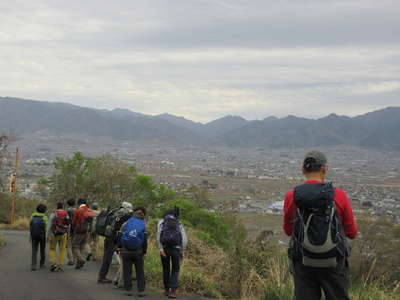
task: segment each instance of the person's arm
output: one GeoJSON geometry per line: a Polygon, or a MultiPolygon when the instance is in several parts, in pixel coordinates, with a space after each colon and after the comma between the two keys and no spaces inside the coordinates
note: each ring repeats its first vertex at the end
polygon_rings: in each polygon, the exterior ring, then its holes
{"type": "Polygon", "coordinates": [[[180,224],[180,228],[182,236],[182,252],[185,252],[187,248],[188,240],[186,232],[182,224],[180,224]]]}
{"type": "Polygon", "coordinates": [[[123,232],[125,227],[127,223],[128,222],[124,222],[120,228],[119,231],[119,233],[122,233],[123,232]]]}
{"type": "Polygon", "coordinates": [[[160,251],[160,255],[162,256],[166,256],[165,252],[164,251],[163,244],[162,246],[160,238],[161,232],[162,222],[164,221],[160,220],[158,224],[157,231],[157,247],[158,247],[160,251]]]}
{"type": "Polygon", "coordinates": [[[296,206],[294,202],[294,195],[293,191],[291,191],[286,194],[284,201],[284,212],[283,229],[285,233],[287,236],[291,236],[293,231],[293,223],[295,218],[296,212],[296,206]]]}
{"type": "Polygon", "coordinates": [[[80,213],[81,213],[80,209],[76,209],[73,214],[72,223],[72,228],[75,228],[79,221],[80,217],[80,213]]]}
{"type": "Polygon", "coordinates": [[[345,234],[349,239],[353,239],[356,237],[358,229],[357,229],[353,214],[352,208],[349,200],[346,194],[342,191],[338,189],[335,193],[335,200],[340,216],[343,228],[345,234]]]}
{"type": "MultiPolygon", "coordinates": [[[[51,228],[55,217],[55,213],[54,212],[52,213],[51,214],[48,221],[47,228],[46,236],[49,237],[50,237],[51,232],[51,228]]],[[[45,224],[46,222],[44,218],[45,224]]]]}
{"type": "Polygon", "coordinates": [[[148,243],[147,232],[145,232],[144,235],[144,242],[142,247],[143,249],[143,255],[146,255],[147,253],[148,243]]]}

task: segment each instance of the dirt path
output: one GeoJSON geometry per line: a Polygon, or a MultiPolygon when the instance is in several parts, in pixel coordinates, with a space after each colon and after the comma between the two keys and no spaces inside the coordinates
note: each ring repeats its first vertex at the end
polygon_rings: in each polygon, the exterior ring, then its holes
{"type": "MultiPolygon", "coordinates": [[[[13,231],[3,231],[7,245],[0,250],[0,300],[102,300],[137,299],[134,296],[130,297],[123,295],[123,291],[115,289],[109,284],[105,285],[97,284],[97,276],[100,266],[100,262],[89,262],[80,270],[76,270],[72,267],[65,266],[63,273],[51,273],[48,269],[44,269],[33,272],[30,269],[31,247],[28,241],[29,236],[27,232],[13,231]]],[[[159,295],[151,294],[142,299],[150,300],[167,299],[166,297],[159,295]]],[[[178,299],[196,300],[205,299],[197,296],[182,296],[178,299]]]]}

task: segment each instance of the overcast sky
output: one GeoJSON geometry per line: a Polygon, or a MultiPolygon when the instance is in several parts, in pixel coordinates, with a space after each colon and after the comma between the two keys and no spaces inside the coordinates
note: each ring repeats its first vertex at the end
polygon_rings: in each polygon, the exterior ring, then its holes
{"type": "Polygon", "coordinates": [[[111,109],[118,107],[148,114],[170,113],[205,122],[230,114],[243,116],[248,119],[259,119],[272,115],[282,117],[290,114],[306,117],[322,117],[332,112],[353,116],[384,107],[400,105],[400,1],[372,0],[291,0],[186,0],[142,1],[76,0],[10,1],[0,0],[0,95],[42,100],[66,102],[83,106],[111,109]]]}

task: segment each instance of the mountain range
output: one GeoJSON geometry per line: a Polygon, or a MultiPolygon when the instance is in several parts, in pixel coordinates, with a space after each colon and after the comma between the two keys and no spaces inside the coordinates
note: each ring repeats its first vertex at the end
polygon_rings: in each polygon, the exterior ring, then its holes
{"type": "Polygon", "coordinates": [[[8,97],[0,97],[0,132],[7,132],[11,131],[19,135],[26,135],[43,130],[48,130],[60,134],[77,134],[98,137],[104,136],[119,140],[125,140],[174,146],[189,145],[198,145],[244,147],[288,148],[339,145],[352,145],[371,148],[400,151],[400,107],[390,107],[355,117],[340,116],[333,113],[320,119],[312,119],[302,118],[291,115],[284,118],[277,118],[271,115],[262,120],[249,121],[239,116],[227,116],[205,124],[196,122],[180,117],[169,114],[164,114],[153,116],[138,113],[125,109],[103,110],[82,107],[69,104],[27,100],[8,97]]]}

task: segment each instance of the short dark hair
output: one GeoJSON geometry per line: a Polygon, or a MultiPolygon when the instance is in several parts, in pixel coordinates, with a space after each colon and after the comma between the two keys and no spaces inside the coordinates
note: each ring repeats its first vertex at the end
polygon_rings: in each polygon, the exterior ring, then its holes
{"type": "Polygon", "coordinates": [[[45,213],[47,209],[47,206],[44,204],[38,204],[36,208],[36,211],[39,213],[45,213]]]}
{"type": "Polygon", "coordinates": [[[68,206],[72,207],[76,205],[76,203],[75,199],[71,199],[67,200],[67,202],[68,206]]]}
{"type": "Polygon", "coordinates": [[[57,209],[63,209],[64,205],[64,203],[60,201],[59,202],[58,201],[56,205],[57,209]]]}
{"type": "Polygon", "coordinates": [[[304,161],[303,166],[304,170],[308,173],[318,172],[321,171],[323,165],[319,163],[318,164],[314,158],[306,158],[304,161]]]}
{"type": "Polygon", "coordinates": [[[135,212],[140,211],[142,211],[143,215],[146,215],[146,209],[142,206],[138,206],[140,207],[136,207],[133,211],[135,212]]]}
{"type": "Polygon", "coordinates": [[[78,204],[79,206],[85,204],[86,206],[86,199],[80,198],[78,200],[78,204]]]}

